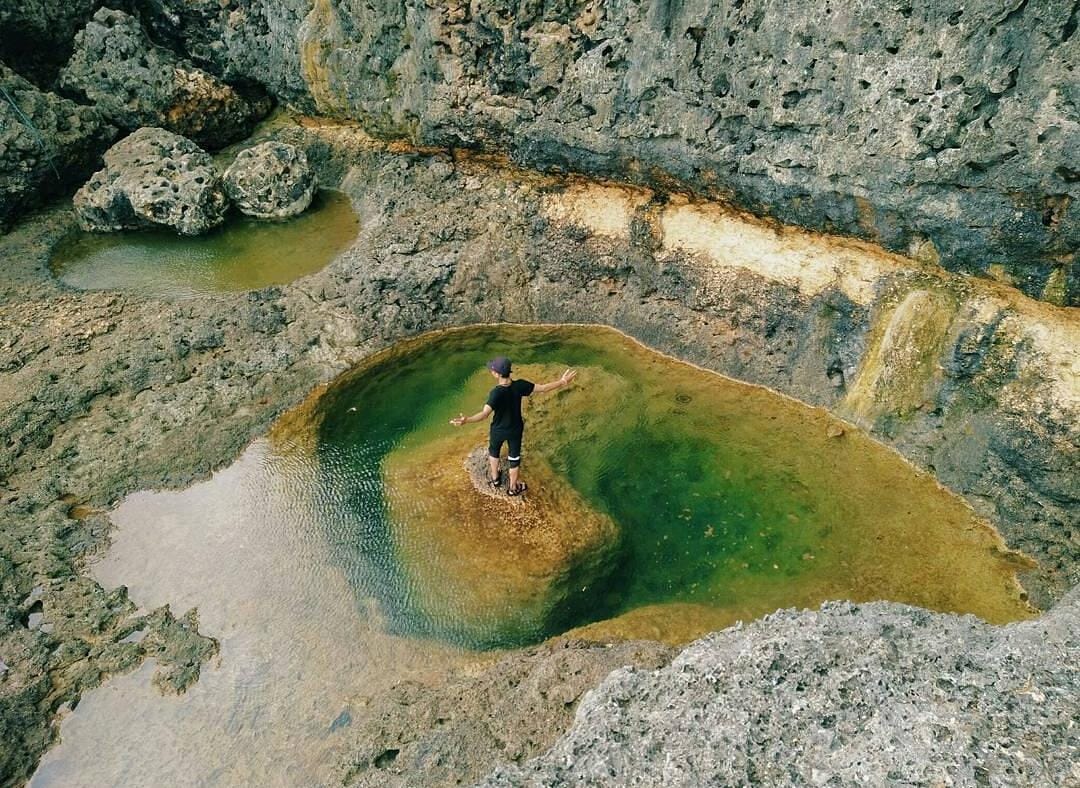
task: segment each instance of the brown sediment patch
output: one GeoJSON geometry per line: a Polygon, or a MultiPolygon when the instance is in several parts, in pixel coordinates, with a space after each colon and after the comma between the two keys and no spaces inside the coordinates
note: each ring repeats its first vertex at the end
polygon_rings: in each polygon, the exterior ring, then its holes
{"type": "Polygon", "coordinates": [[[564,633],[563,637],[602,642],[625,640],[644,639],[661,642],[674,646],[681,646],[713,631],[729,626],[738,621],[749,621],[760,616],[752,607],[741,608],[719,607],[712,605],[688,603],[671,603],[639,607],[612,618],[577,627],[564,633]]]}
{"type": "Polygon", "coordinates": [[[576,491],[537,457],[529,462],[529,491],[519,499],[480,493],[461,460],[475,449],[476,435],[462,430],[388,455],[382,472],[392,518],[392,536],[398,561],[409,578],[417,607],[427,618],[469,640],[492,642],[520,640],[548,630],[565,612],[561,609],[571,595],[610,572],[619,530],[609,517],[591,509],[576,491]]]}

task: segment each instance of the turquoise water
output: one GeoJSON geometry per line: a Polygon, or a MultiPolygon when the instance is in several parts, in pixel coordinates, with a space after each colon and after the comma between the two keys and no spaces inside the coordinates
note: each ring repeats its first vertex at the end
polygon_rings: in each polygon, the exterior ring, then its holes
{"type": "MultiPolygon", "coordinates": [[[[592,631],[634,636],[632,612],[677,605],[681,630],[664,636],[677,640],[739,618],[756,617],[782,606],[814,606],[827,599],[892,599],[944,610],[963,610],[1000,622],[1028,616],[999,539],[965,504],[880,445],[827,415],[765,390],[739,384],[654,353],[609,330],[594,327],[480,327],[433,335],[376,357],[314,397],[278,433],[279,451],[307,451],[316,457],[320,519],[359,597],[376,597],[391,631],[440,638],[478,648],[529,643],[575,626],[594,625],[592,631]],[[512,356],[519,376],[545,380],[572,366],[580,372],[571,390],[537,397],[528,408],[523,479],[542,470],[572,487],[582,506],[609,517],[618,527],[612,556],[595,577],[542,614],[513,611],[513,594],[493,594],[489,613],[477,618],[473,599],[457,615],[453,600],[437,599],[441,586],[459,591],[474,581],[478,599],[486,578],[445,578],[446,534],[439,536],[440,555],[426,568],[422,552],[403,553],[400,534],[437,526],[454,538],[444,521],[459,515],[440,488],[389,489],[388,464],[407,469],[412,458],[456,472],[463,454],[424,456],[424,447],[462,436],[446,423],[450,415],[479,411],[492,382],[482,365],[497,352],[512,356]]],[[[485,443],[485,426],[473,425],[466,441],[485,443]]],[[[501,528],[499,510],[494,508],[490,528],[501,528]]]]}

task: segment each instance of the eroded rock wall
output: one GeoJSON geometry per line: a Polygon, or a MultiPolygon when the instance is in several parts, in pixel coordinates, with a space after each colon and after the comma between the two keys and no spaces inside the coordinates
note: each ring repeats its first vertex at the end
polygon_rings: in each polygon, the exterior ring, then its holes
{"type": "Polygon", "coordinates": [[[96,167],[99,158],[117,131],[97,108],[79,104],[50,92],[44,92],[0,62],[0,232],[18,215],[40,204],[43,199],[72,190],[96,167]]]}
{"type": "MultiPolygon", "coordinates": [[[[571,0],[513,4],[492,0],[473,3],[364,3],[347,0],[254,0],[230,4],[212,19],[205,14],[182,35],[226,71],[264,83],[276,96],[304,110],[361,121],[369,132],[429,145],[500,148],[528,167],[561,168],[661,185],[669,179],[790,223],[873,239],[892,249],[920,248],[953,270],[990,271],[1032,295],[1063,303],[1079,303],[1080,190],[1075,152],[1080,146],[1078,9],[1076,0],[981,0],[964,4],[860,3],[760,0],[693,0],[641,3],[630,0],[571,0]],[[222,45],[213,50],[202,41],[206,24],[216,25],[222,45]]],[[[161,27],[161,1],[147,4],[161,27]]]]}

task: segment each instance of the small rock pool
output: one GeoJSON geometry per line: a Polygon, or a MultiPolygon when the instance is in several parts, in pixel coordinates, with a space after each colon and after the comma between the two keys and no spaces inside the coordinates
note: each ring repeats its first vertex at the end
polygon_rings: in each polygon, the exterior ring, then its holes
{"type": "Polygon", "coordinates": [[[493,658],[490,649],[519,646],[565,631],[597,640],[647,637],[681,644],[708,631],[789,606],[812,607],[827,599],[893,600],[1005,622],[1031,616],[1014,575],[1022,562],[965,503],[870,438],[822,411],[658,355],[616,332],[598,327],[489,326],[429,334],[376,355],[287,413],[233,465],[185,491],[137,492],[115,509],[112,545],[92,571],[104,586],[128,585],[133,601],[147,608],[168,603],[179,613],[197,605],[201,631],[221,640],[220,658],[183,697],[162,697],[150,687],[150,666],[89,692],[61,727],[62,742],[42,759],[33,785],[168,784],[310,784],[334,781],[365,699],[401,680],[426,680],[493,658]],[[483,363],[497,353],[513,357],[516,376],[545,381],[571,366],[580,371],[573,387],[527,400],[523,474],[531,486],[523,502],[478,493],[465,468],[466,455],[485,443],[485,425],[448,426],[450,416],[479,410],[493,382],[483,363]]]}
{"type": "Polygon", "coordinates": [[[261,221],[237,215],[230,218],[223,226],[201,237],[187,237],[165,230],[130,231],[106,234],[75,232],[57,246],[51,261],[52,272],[64,283],[79,290],[117,289],[158,297],[180,299],[223,292],[242,291],[287,283],[322,269],[355,239],[360,223],[346,194],[325,189],[317,194],[310,208],[299,216],[280,222],[261,221]]]}

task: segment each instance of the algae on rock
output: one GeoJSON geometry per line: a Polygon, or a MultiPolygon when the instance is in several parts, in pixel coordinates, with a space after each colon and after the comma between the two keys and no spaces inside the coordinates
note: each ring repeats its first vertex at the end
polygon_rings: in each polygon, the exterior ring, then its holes
{"type": "Polygon", "coordinates": [[[903,417],[924,406],[934,390],[933,380],[938,374],[939,363],[957,307],[954,297],[940,290],[917,289],[907,293],[899,303],[880,318],[871,335],[870,345],[865,354],[856,379],[848,391],[841,410],[863,426],[872,427],[878,418],[885,416],[903,417]]]}

